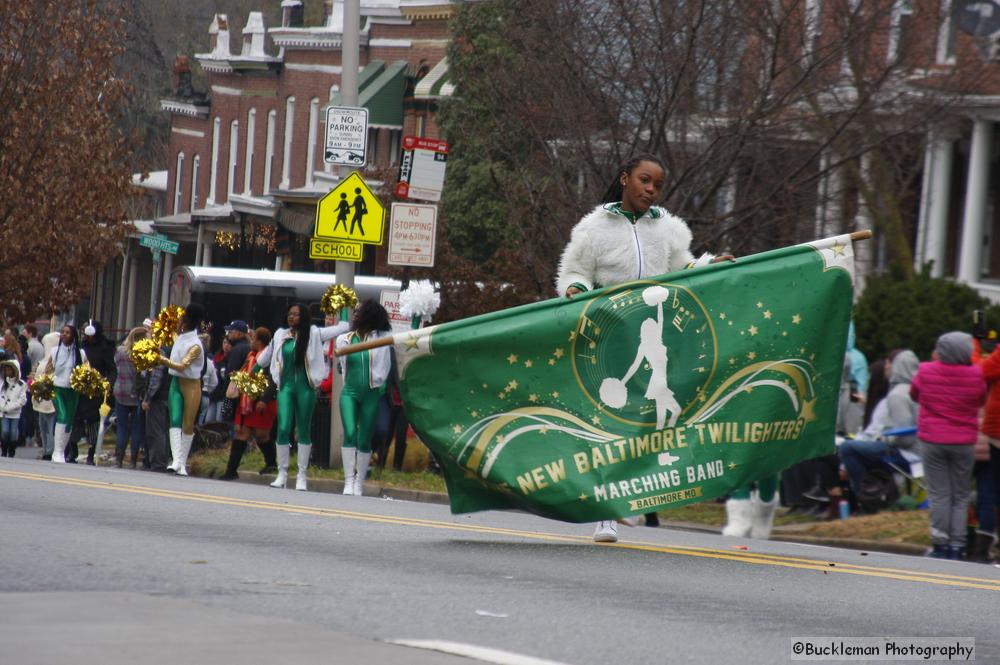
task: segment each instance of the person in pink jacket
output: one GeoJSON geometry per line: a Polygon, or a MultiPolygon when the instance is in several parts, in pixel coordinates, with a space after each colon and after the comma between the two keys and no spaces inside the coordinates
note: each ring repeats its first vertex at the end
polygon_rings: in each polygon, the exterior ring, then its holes
{"type": "Polygon", "coordinates": [[[973,345],[971,335],[957,331],[943,334],[937,341],[931,362],[922,362],[910,386],[910,395],[919,405],[917,429],[930,503],[931,534],[933,547],[930,556],[937,558],[962,559],[965,555],[967,511],[971,490],[971,476],[974,463],[974,447],[978,432],[978,414],[986,399],[987,388],[981,368],[972,362],[973,345]]]}

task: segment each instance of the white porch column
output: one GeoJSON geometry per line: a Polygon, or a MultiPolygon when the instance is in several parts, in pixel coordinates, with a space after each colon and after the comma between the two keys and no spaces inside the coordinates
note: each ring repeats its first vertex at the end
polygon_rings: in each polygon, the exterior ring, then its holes
{"type": "Polygon", "coordinates": [[[124,323],[122,327],[126,327],[130,328],[135,325],[136,320],[135,315],[135,307],[136,287],[138,280],[139,255],[132,252],[129,269],[128,288],[124,323]]]}
{"type": "MultiPolygon", "coordinates": [[[[877,238],[868,241],[855,243],[854,247],[856,267],[856,278],[855,292],[858,296],[863,290],[866,277],[871,273],[874,267],[873,261],[875,254],[877,238]]],[[[862,194],[858,192],[858,198],[857,213],[855,219],[855,231],[871,230],[873,226],[871,212],[862,194]]],[[[871,181],[871,154],[866,152],[860,159],[860,179],[867,187],[871,181]]]]}
{"type": "Polygon", "coordinates": [[[203,243],[204,221],[198,225],[196,244],[196,254],[194,262],[195,267],[201,265],[203,247],[203,243]]]}
{"type": "Polygon", "coordinates": [[[164,307],[172,303],[169,302],[169,294],[170,278],[173,266],[174,259],[174,255],[169,253],[164,252],[163,257],[163,270],[161,280],[161,296],[160,301],[164,307]]]}
{"type": "Polygon", "coordinates": [[[130,240],[126,240],[120,279],[119,298],[115,327],[121,330],[130,326],[126,319],[126,314],[128,302],[130,267],[133,260],[130,240]]]}
{"type": "Polygon", "coordinates": [[[993,134],[993,121],[986,119],[978,119],[974,122],[966,188],[965,209],[961,237],[961,247],[958,265],[958,278],[967,283],[974,283],[980,280],[982,258],[984,220],[987,197],[991,147],[993,134]]]}
{"type": "Polygon", "coordinates": [[[202,256],[202,261],[201,265],[205,267],[210,267],[212,264],[212,254],[213,242],[210,240],[208,240],[203,243],[202,256]]]}
{"type": "Polygon", "coordinates": [[[923,191],[918,229],[916,269],[928,262],[932,263],[931,275],[935,277],[943,277],[945,260],[947,228],[953,166],[954,138],[941,129],[934,129],[929,134],[925,151],[923,191]]]}

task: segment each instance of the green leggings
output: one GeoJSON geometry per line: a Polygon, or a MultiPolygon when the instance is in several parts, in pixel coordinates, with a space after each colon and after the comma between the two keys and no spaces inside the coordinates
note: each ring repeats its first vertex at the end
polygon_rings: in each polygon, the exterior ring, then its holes
{"type": "MultiPolygon", "coordinates": [[[[759,499],[765,502],[770,502],[774,497],[778,487],[780,477],[776,475],[756,481],[759,499]]],[[[751,483],[739,488],[731,493],[730,497],[734,499],[750,499],[751,483]]]]}
{"type": "Polygon", "coordinates": [[[286,374],[277,395],[277,445],[289,445],[291,440],[293,417],[297,428],[297,443],[311,445],[311,427],[313,415],[317,399],[315,390],[310,384],[303,370],[296,368],[290,377],[286,374]]]}
{"type": "Polygon", "coordinates": [[[192,435],[200,406],[201,390],[201,381],[197,379],[187,379],[174,376],[171,381],[168,393],[168,405],[171,429],[181,429],[184,434],[192,435]]]}
{"type": "Polygon", "coordinates": [[[384,386],[376,389],[354,389],[349,386],[345,386],[340,397],[340,411],[344,432],[344,440],[343,447],[356,447],[360,453],[371,453],[372,438],[376,423],[380,399],[384,392],[384,386]]]}
{"type": "Polygon", "coordinates": [[[63,425],[66,432],[70,432],[74,421],[79,399],[79,393],[69,387],[65,388],[56,386],[55,391],[56,423],[63,425]]]}

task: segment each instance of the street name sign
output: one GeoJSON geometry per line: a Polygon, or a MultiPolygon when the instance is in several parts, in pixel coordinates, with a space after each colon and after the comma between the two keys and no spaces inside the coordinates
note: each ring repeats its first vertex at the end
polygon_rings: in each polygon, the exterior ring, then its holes
{"type": "Polygon", "coordinates": [[[326,123],[326,136],[324,154],[324,163],[359,167],[366,165],[366,157],[368,126],[368,108],[338,107],[331,106],[327,108],[326,123]]]}
{"type": "Polygon", "coordinates": [[[437,211],[436,205],[401,203],[393,203],[391,209],[388,246],[387,263],[391,265],[423,267],[433,267],[435,255],[436,223],[437,211]]]}
{"type": "Polygon", "coordinates": [[[353,172],[318,202],[317,207],[314,237],[325,239],[379,245],[383,243],[385,209],[357,171],[353,172]]]}
{"type": "Polygon", "coordinates": [[[360,243],[346,242],[341,242],[326,240],[320,238],[312,237],[310,240],[309,257],[313,259],[328,260],[337,260],[357,262],[361,262],[363,258],[363,247],[365,246],[360,243]]]}
{"type": "Polygon", "coordinates": [[[144,234],[139,237],[140,246],[149,248],[155,252],[163,251],[172,254],[177,254],[179,247],[179,243],[174,241],[170,241],[167,237],[161,234],[153,235],[144,234]]]}
{"type": "Polygon", "coordinates": [[[439,202],[443,188],[449,146],[447,142],[419,137],[408,136],[404,138],[399,182],[396,188],[396,194],[400,197],[439,202]]]}

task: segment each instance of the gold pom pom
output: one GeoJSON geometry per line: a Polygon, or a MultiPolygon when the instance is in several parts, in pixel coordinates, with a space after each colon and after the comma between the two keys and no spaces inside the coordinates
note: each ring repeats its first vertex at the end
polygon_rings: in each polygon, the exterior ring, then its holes
{"type": "Polygon", "coordinates": [[[161,310],[151,328],[151,338],[156,343],[158,348],[161,348],[172,345],[179,322],[185,311],[182,307],[175,305],[169,305],[161,310]]]}
{"type": "Polygon", "coordinates": [[[84,396],[92,399],[106,395],[110,387],[109,383],[94,369],[88,364],[76,366],[71,373],[70,382],[70,387],[84,396]]]}
{"type": "Polygon", "coordinates": [[[358,298],[356,292],[352,289],[340,284],[335,284],[330,286],[324,294],[321,300],[320,308],[323,313],[327,315],[331,315],[339,313],[345,307],[353,309],[358,305],[358,298]]]}
{"type": "Polygon", "coordinates": [[[247,395],[250,399],[255,400],[260,398],[266,390],[268,386],[268,381],[265,374],[257,372],[248,372],[240,370],[231,375],[230,379],[237,387],[241,393],[247,395]]]}
{"type": "Polygon", "coordinates": [[[54,399],[55,393],[55,389],[52,375],[45,375],[35,379],[31,384],[30,391],[34,400],[39,401],[46,401],[54,399]]]}
{"type": "Polygon", "coordinates": [[[154,340],[150,339],[139,339],[133,345],[130,354],[130,359],[135,366],[137,371],[141,372],[149,370],[155,367],[159,364],[160,352],[160,348],[154,340]]]}

